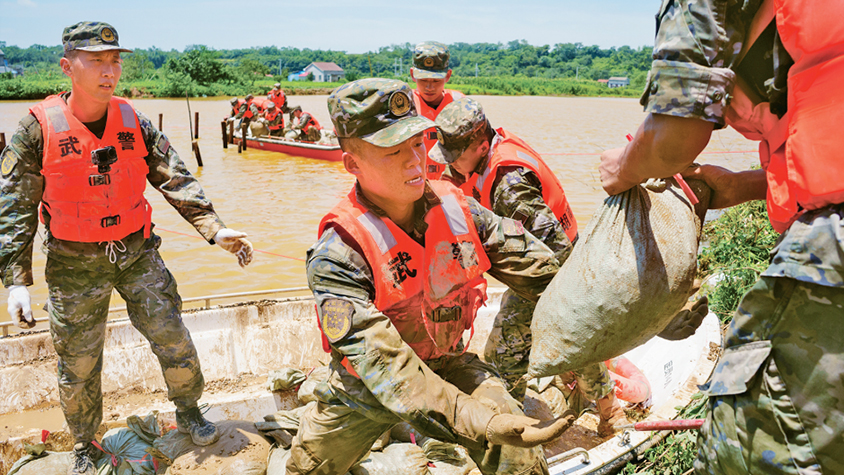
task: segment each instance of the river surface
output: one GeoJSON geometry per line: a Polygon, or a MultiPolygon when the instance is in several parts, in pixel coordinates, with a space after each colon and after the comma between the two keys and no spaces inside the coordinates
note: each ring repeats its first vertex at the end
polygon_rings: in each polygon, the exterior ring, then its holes
{"type": "MultiPolygon", "coordinates": [[[[146,194],[154,210],[152,218],[163,241],[160,251],[171,272],[175,275],[182,298],[230,293],[306,286],[304,259],[307,248],[315,241],[319,221],[351,188],[353,181],[340,162],[327,162],[250,149],[239,155],[236,147],[222,148],[220,120],[230,109],[228,98],[203,98],[190,100],[191,111],[200,115],[200,146],[204,167],[199,167],[191,152],[187,105],[184,99],[137,99],[134,104],[157,125],[159,114],[163,114],[163,130],[191,172],[198,178],[227,227],[247,233],[256,250],[254,261],[245,270],[238,267],[235,257],[216,246],[209,246],[154,188],[148,186],[146,194]]],[[[515,97],[477,96],[493,126],[502,127],[520,136],[540,152],[561,181],[580,228],[584,229],[591,215],[606,196],[601,188],[598,169],[600,151],[626,143],[625,134],[634,132],[645,116],[636,99],[622,98],[515,97]]],[[[758,161],[755,144],[730,129],[714,132],[712,140],[697,162],[716,164],[735,170],[747,169],[758,161]]],[[[33,257],[34,285],[30,287],[36,318],[46,317],[43,307],[47,296],[43,273],[46,259],[39,249],[44,230],[39,228],[33,257]]],[[[35,102],[29,101],[0,101],[0,130],[9,142],[19,120],[35,102]]],[[[326,105],[326,96],[290,96],[289,102],[311,112],[324,127],[331,127],[326,105]]],[[[7,293],[4,289],[1,296],[0,322],[10,319],[4,310],[7,293]]],[[[115,292],[111,307],[124,305],[115,292]]]]}

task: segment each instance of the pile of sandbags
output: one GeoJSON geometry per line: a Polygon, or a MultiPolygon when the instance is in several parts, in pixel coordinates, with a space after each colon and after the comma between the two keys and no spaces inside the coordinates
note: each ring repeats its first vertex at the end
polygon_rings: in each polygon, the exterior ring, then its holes
{"type": "Polygon", "coordinates": [[[664,329],[686,302],[694,283],[700,234],[711,191],[703,182],[694,180],[688,182],[700,202],[694,207],[674,179],[650,181],[618,195],[607,198],[593,216],[573,252],[544,292],[537,305],[531,325],[533,337],[528,378],[554,375],[615,357],[644,343],[664,329]]]}

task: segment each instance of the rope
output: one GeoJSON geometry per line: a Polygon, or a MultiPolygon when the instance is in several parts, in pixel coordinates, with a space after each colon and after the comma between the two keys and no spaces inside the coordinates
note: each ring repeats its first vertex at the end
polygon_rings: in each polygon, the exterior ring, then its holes
{"type": "MultiPolygon", "coordinates": [[[[271,252],[253,248],[253,252],[257,252],[275,256],[289,259],[296,260],[302,262],[307,262],[303,259],[294,257],[271,252]]],[[[188,234],[165,229],[164,228],[156,227],[156,230],[162,231],[183,236],[198,239],[205,239],[198,236],[188,234]]]]}
{"type": "MultiPolygon", "coordinates": [[[[602,153],[553,153],[547,152],[549,153],[540,153],[541,155],[556,156],[600,156],[602,153]]],[[[707,154],[735,154],[756,153],[759,151],[755,150],[750,150],[748,151],[717,151],[701,152],[701,155],[707,154]]]]}
{"type": "MultiPolygon", "coordinates": [[[[115,264],[117,259],[117,252],[121,252],[121,253],[126,251],[126,246],[120,241],[106,241],[105,251],[109,258],[110,264],[115,264]]],[[[98,243],[103,245],[103,242],[98,243]]]]}

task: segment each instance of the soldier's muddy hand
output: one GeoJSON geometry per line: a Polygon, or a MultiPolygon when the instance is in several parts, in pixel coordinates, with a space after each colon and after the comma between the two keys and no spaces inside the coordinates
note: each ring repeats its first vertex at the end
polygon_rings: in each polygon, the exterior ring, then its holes
{"type": "Polygon", "coordinates": [[[32,312],[30,295],[25,285],[11,285],[9,289],[8,305],[7,309],[13,320],[18,327],[25,329],[32,329],[36,324],[32,312]]]}
{"type": "Polygon", "coordinates": [[[708,313],[708,300],[705,295],[690,305],[688,303],[658,335],[667,340],[675,341],[684,339],[694,334],[708,313]]]}
{"type": "Polygon", "coordinates": [[[498,414],[492,417],[486,429],[486,436],[489,443],[497,445],[508,445],[525,448],[533,447],[551,442],[561,436],[576,420],[576,414],[572,411],[568,411],[558,418],[551,420],[542,421],[525,416],[512,414],[498,414]]]}
{"type": "Polygon", "coordinates": [[[215,234],[214,241],[224,249],[236,255],[240,266],[244,267],[252,261],[253,253],[253,249],[252,245],[246,238],[247,234],[227,228],[222,228],[215,234]]]}

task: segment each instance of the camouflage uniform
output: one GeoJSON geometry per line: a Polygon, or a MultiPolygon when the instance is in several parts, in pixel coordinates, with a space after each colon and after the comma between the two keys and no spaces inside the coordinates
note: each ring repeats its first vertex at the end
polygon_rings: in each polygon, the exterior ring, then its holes
{"type": "MultiPolygon", "coordinates": [[[[161,365],[168,388],[168,397],[181,410],[194,406],[202,393],[204,382],[194,345],[180,318],[181,304],[174,278],[166,268],[157,250],[161,239],[154,234],[146,240],[141,229],[120,241],[126,251],[114,248],[118,243],[89,243],[65,241],[53,237],[49,231],[49,215],[45,213],[47,234],[41,249],[48,256],[45,273],[49,294],[48,309],[54,345],[59,357],[58,368],[60,398],[70,430],[77,441],[91,441],[102,420],[101,370],[107,310],[112,289],[116,289],[126,301],[131,322],[148,340],[161,365]]],[[[2,163],[14,163],[9,173],[3,175],[0,202],[0,269],[4,285],[32,285],[32,246],[38,223],[38,208],[44,188],[44,179],[41,173],[43,150],[42,129],[31,113],[22,119],[8,146],[2,151],[2,163]]],[[[223,225],[199,184],[189,172],[164,135],[153,126],[148,117],[137,112],[148,154],[146,160],[149,167],[148,180],[209,242],[223,225]]]]}
{"type": "MultiPolygon", "coordinates": [[[[840,240],[844,211],[840,204],[805,213],[781,237],[771,254],[771,264],[754,287],[744,296],[726,334],[724,352],[707,387],[710,412],[698,438],[699,451],[695,466],[697,473],[844,473],[844,284],[844,241],[840,240]]],[[[735,80],[736,56],[741,49],[744,35],[761,2],[694,2],[683,0],[665,3],[658,15],[658,31],[653,65],[642,101],[646,111],[709,121],[724,126],[724,109],[735,80]]]]}
{"type": "MultiPolygon", "coordinates": [[[[464,445],[483,473],[548,473],[541,447],[529,449],[488,444],[485,431],[492,417],[499,412],[521,414],[520,404],[509,396],[495,369],[471,353],[423,361],[402,338],[389,318],[375,306],[375,284],[370,266],[360,251],[344,240],[344,235],[330,227],[308,251],[307,274],[325,328],[327,305],[338,304],[348,308],[348,330],[331,343],[332,364],[329,380],[317,386],[318,404],[303,415],[287,467],[288,473],[341,474],[367,453],[374,441],[393,425],[405,421],[426,436],[464,445]],[[345,356],[358,377],[353,376],[342,362],[345,356]]],[[[467,198],[475,226],[492,265],[489,273],[526,299],[536,300],[558,270],[558,263],[548,248],[513,220],[498,217],[471,198],[467,198]]],[[[408,86],[397,81],[371,79],[366,81],[387,92],[360,102],[341,99],[353,95],[360,87],[360,81],[341,86],[329,98],[329,107],[339,137],[349,137],[361,132],[338,122],[338,115],[366,114],[397,98],[400,108],[408,107],[414,112],[401,120],[401,125],[369,134],[363,140],[376,143],[396,141],[400,143],[430,127],[431,121],[415,115],[408,86]]],[[[425,216],[440,200],[426,183],[425,195],[416,204],[411,236],[419,242],[427,227],[425,216]]],[[[384,216],[384,212],[367,200],[356,185],[357,200],[374,213],[384,216]]]]}
{"type": "MultiPolygon", "coordinates": [[[[561,224],[543,198],[541,181],[533,171],[524,167],[509,166],[498,168],[492,187],[492,211],[497,215],[520,221],[529,232],[544,242],[555,254],[559,262],[563,263],[571,253],[573,246],[561,224]]],[[[532,338],[530,326],[536,302],[521,297],[508,290],[503,295],[501,306],[485,349],[485,359],[496,367],[506,382],[512,396],[520,401],[524,399],[526,384],[519,379],[527,373],[532,338]]],[[[444,110],[436,119],[437,126],[444,125],[458,137],[471,142],[481,128],[489,126],[480,106],[472,107],[476,102],[463,100],[471,110],[458,110],[456,105],[444,110]]],[[[579,389],[589,400],[595,401],[609,395],[615,386],[602,362],[574,371],[579,389]]],[[[431,156],[442,161],[454,161],[464,150],[458,140],[457,148],[449,150],[439,144],[432,150],[431,156]]],[[[500,135],[495,133],[487,156],[481,159],[473,173],[481,176],[486,170],[500,140],[500,135]]],[[[471,177],[465,177],[452,166],[447,166],[441,178],[460,187],[471,177]]],[[[475,198],[480,200],[480,190],[474,187],[475,198]]]]}
{"type": "MultiPolygon", "coordinates": [[[[307,132],[303,130],[313,116],[308,112],[302,112],[301,117],[291,119],[290,127],[289,131],[285,134],[286,138],[297,140],[304,140],[312,142],[318,142],[321,138],[321,130],[315,127],[310,127],[307,132]]],[[[294,112],[297,108],[293,108],[294,112]]]]}

